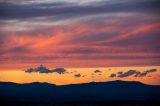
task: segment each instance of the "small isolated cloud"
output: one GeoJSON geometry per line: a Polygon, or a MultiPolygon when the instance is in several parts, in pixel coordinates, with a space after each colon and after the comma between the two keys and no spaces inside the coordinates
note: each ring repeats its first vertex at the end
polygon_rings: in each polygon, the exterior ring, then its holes
{"type": "Polygon", "coordinates": [[[101,73],[101,71],[99,70],[95,70],[94,73],[101,73]]]}
{"type": "Polygon", "coordinates": [[[81,77],[81,74],[76,74],[73,76],[77,78],[81,77]]]}
{"type": "Polygon", "coordinates": [[[112,78],[116,77],[116,74],[111,74],[110,77],[112,78]]]}
{"type": "Polygon", "coordinates": [[[33,72],[46,73],[51,73],[55,72],[59,74],[63,74],[68,72],[63,68],[56,68],[51,70],[46,67],[42,65],[39,66],[35,68],[29,68],[25,70],[25,72],[32,73],[33,72]]]}
{"type": "Polygon", "coordinates": [[[57,69],[53,69],[52,72],[57,72],[55,73],[62,74],[67,73],[67,71],[63,68],[55,68],[57,69]]]}
{"type": "Polygon", "coordinates": [[[117,74],[111,74],[110,77],[112,78],[117,77],[122,78],[131,76],[138,77],[144,77],[148,75],[150,73],[156,72],[158,70],[156,69],[151,69],[147,70],[143,72],[142,72],[135,70],[127,70],[129,71],[122,73],[124,72],[117,72],[117,74]]]}

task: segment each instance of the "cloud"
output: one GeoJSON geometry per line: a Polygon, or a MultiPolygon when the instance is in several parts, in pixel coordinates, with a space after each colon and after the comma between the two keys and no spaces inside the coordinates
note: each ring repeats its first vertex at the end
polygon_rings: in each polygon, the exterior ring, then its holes
{"type": "Polygon", "coordinates": [[[156,72],[158,70],[156,69],[150,69],[148,70],[147,70],[141,73],[139,71],[139,73],[134,76],[136,77],[143,77],[149,74],[150,73],[156,72]]]}
{"type": "Polygon", "coordinates": [[[79,72],[79,74],[75,74],[74,77],[78,78],[82,76],[81,75],[79,72]]]}
{"type": "Polygon", "coordinates": [[[63,68],[55,68],[57,69],[53,69],[52,72],[57,72],[55,73],[62,74],[67,73],[67,71],[63,68]]]}
{"type": "Polygon", "coordinates": [[[124,72],[118,72],[118,74],[122,74],[124,72]]]}
{"type": "Polygon", "coordinates": [[[101,73],[101,71],[99,70],[95,70],[94,73],[101,73]]]}
{"type": "Polygon", "coordinates": [[[42,65],[38,66],[36,69],[35,67],[35,72],[46,73],[50,73],[51,71],[49,69],[42,65]]]}
{"type": "Polygon", "coordinates": [[[104,13],[108,13],[121,12],[119,13],[126,12],[134,12],[147,13],[158,12],[156,11],[157,9],[158,11],[160,2],[158,0],[150,1],[152,0],[139,1],[137,0],[133,1],[129,0],[129,2],[121,2],[117,1],[111,2],[113,1],[107,2],[108,1],[91,2],[86,5],[82,4],[79,4],[79,2],[75,3],[67,2],[62,2],[38,3],[33,3],[35,2],[26,5],[26,4],[13,3],[11,2],[9,3],[5,2],[1,2],[0,5],[0,10],[1,14],[0,19],[23,19],[41,17],[45,17],[55,16],[52,18],[61,19],[66,19],[66,17],[68,18],[77,17],[85,15],[95,14],[104,13]]]}
{"type": "Polygon", "coordinates": [[[160,61],[160,53],[159,38],[160,33],[159,28],[160,27],[158,14],[154,14],[159,7],[160,2],[157,0],[122,0],[124,1],[116,0],[81,0],[83,1],[75,0],[55,0],[46,0],[42,1],[32,0],[27,1],[23,0],[19,1],[19,0],[2,0],[0,3],[0,24],[1,22],[0,29],[1,34],[0,37],[0,63],[5,69],[18,67],[23,68],[28,66],[28,64],[40,64],[43,60],[43,64],[47,64],[47,66],[52,66],[52,63],[54,63],[55,67],[97,67],[116,66],[149,65],[159,65],[160,61]]]}
{"type": "Polygon", "coordinates": [[[36,71],[32,68],[29,68],[25,70],[25,72],[30,73],[34,72],[36,71]]]}
{"type": "Polygon", "coordinates": [[[137,74],[137,71],[135,70],[129,70],[129,71],[119,74],[118,77],[122,78],[134,75],[135,74],[137,74]]]}
{"type": "Polygon", "coordinates": [[[112,78],[116,77],[116,74],[111,74],[110,77],[112,78]]]}
{"type": "Polygon", "coordinates": [[[56,68],[51,70],[42,65],[41,65],[35,68],[29,68],[25,70],[25,72],[30,73],[34,72],[45,73],[54,73],[55,72],[59,74],[64,74],[68,72],[63,68],[56,68]]]}
{"type": "Polygon", "coordinates": [[[156,72],[158,70],[156,69],[148,69],[150,70],[145,70],[147,71],[142,72],[135,70],[129,70],[126,72],[117,72],[117,74],[111,74],[110,77],[112,78],[116,77],[123,78],[131,76],[138,77],[144,77],[148,75],[150,73],[156,72]]]}
{"type": "Polygon", "coordinates": [[[33,69],[33,68],[26,69],[25,72],[30,72],[28,73],[34,72],[45,73],[49,73],[53,72],[45,67],[46,66],[41,65],[37,67],[33,69]]]}
{"type": "Polygon", "coordinates": [[[156,72],[158,70],[156,69],[150,69],[145,72],[149,73],[156,72]]]}

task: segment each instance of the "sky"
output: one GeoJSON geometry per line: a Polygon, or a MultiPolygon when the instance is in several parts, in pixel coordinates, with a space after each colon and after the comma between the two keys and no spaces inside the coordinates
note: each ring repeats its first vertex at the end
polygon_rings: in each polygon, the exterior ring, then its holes
{"type": "Polygon", "coordinates": [[[160,65],[160,17],[159,11],[160,0],[1,0],[0,5],[0,70],[5,69],[19,69],[31,66],[35,66],[40,64],[44,64],[49,67],[96,67],[119,66],[143,66],[160,65]]]}

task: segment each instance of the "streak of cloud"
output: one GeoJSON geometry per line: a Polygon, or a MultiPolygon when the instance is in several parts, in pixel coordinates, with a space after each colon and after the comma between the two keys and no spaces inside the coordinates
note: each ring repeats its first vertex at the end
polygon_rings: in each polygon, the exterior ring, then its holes
{"type": "Polygon", "coordinates": [[[150,69],[148,70],[147,70],[143,72],[142,72],[135,70],[129,70],[126,72],[117,72],[117,74],[114,74],[114,73],[109,76],[112,78],[117,77],[122,78],[131,77],[129,76],[138,77],[144,77],[151,73],[155,72],[158,70],[156,69],[150,69]]]}
{"type": "MultiPolygon", "coordinates": [[[[0,42],[0,59],[1,69],[6,69],[27,68],[28,64],[35,64],[33,65],[44,64],[51,67],[53,62],[55,67],[96,67],[117,66],[148,65],[159,65],[160,61],[160,56],[159,33],[160,23],[158,11],[160,9],[159,4],[160,4],[159,0],[125,0],[121,1],[117,0],[78,0],[20,0],[2,0],[0,3],[0,42]]],[[[147,73],[143,73],[142,76],[144,75],[147,73]]]]}

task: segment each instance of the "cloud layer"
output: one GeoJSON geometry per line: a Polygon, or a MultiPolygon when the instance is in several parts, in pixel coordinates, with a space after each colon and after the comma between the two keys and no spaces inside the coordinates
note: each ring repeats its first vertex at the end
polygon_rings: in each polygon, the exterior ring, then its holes
{"type": "Polygon", "coordinates": [[[35,66],[39,64],[47,64],[47,66],[61,67],[95,67],[116,66],[145,65],[159,65],[160,61],[160,47],[159,40],[160,38],[159,33],[160,23],[158,11],[160,2],[157,0],[125,0],[121,1],[117,0],[80,0],[82,1],[76,0],[38,0],[7,0],[3,1],[0,1],[0,44],[0,68],[2,69],[27,67],[28,64],[35,66]]]}

